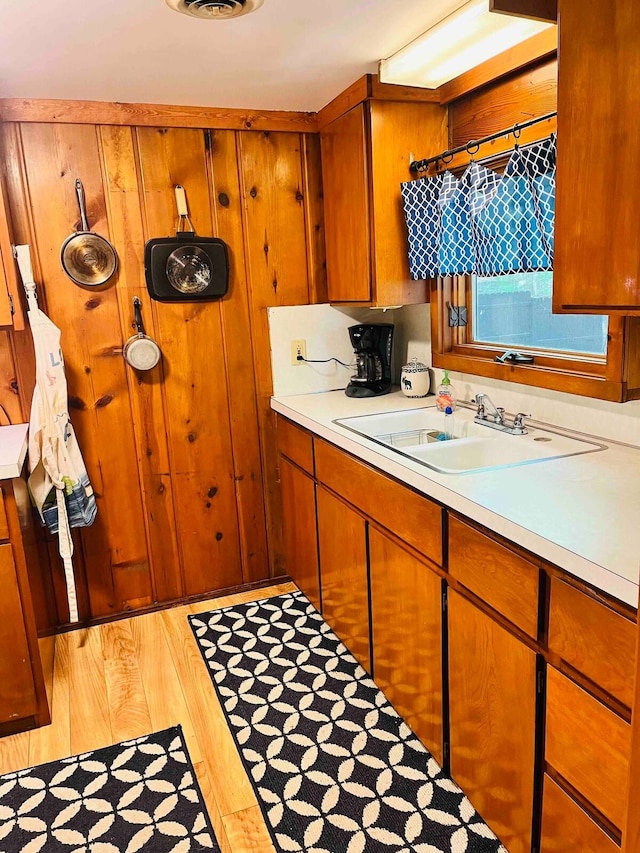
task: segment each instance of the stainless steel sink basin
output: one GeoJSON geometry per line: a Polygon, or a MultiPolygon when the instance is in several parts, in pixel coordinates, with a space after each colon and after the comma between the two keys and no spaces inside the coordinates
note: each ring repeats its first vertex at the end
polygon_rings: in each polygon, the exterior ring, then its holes
{"type": "Polygon", "coordinates": [[[457,409],[454,416],[453,439],[443,440],[444,416],[433,407],[335,420],[335,423],[438,472],[448,474],[464,474],[535,463],[605,450],[606,446],[594,441],[566,435],[551,429],[529,427],[528,434],[515,436],[496,431],[473,422],[474,412],[464,409],[457,409]]]}

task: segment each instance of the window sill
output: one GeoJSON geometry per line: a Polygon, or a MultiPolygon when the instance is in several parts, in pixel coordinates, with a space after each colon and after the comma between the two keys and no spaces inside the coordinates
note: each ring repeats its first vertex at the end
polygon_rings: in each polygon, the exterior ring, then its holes
{"type": "Polygon", "coordinates": [[[547,389],[615,402],[623,402],[634,399],[640,399],[640,389],[628,390],[626,383],[613,381],[603,376],[592,375],[575,371],[564,370],[536,365],[511,365],[503,364],[483,358],[453,353],[442,353],[432,352],[432,361],[434,367],[547,389]]]}

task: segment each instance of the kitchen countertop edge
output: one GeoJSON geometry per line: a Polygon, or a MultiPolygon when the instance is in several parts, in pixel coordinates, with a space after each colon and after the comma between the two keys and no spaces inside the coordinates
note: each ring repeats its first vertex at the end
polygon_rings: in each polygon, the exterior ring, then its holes
{"type": "Polygon", "coordinates": [[[0,480],[14,479],[21,475],[28,448],[28,424],[19,424],[0,427],[0,480]]]}

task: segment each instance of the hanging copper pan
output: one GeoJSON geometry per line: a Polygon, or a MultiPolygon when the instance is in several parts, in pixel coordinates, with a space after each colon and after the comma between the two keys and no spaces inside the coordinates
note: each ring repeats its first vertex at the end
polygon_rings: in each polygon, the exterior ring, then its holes
{"type": "Polygon", "coordinates": [[[81,229],[68,237],[61,248],[61,262],[64,271],[73,282],[79,285],[93,287],[103,285],[113,276],[117,269],[118,261],[115,249],[107,239],[91,231],[87,220],[85,199],[83,186],[81,181],[77,179],[75,184],[81,218],[81,229]]]}

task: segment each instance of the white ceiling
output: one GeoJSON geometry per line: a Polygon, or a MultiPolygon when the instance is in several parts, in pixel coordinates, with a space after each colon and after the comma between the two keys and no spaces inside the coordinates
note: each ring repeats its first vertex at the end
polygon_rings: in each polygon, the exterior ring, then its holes
{"type": "Polygon", "coordinates": [[[267,109],[318,110],[364,73],[377,71],[377,60],[388,56],[462,4],[465,0],[265,0],[263,7],[251,15],[228,21],[195,20],[174,12],[159,0],[0,0],[0,97],[77,99],[267,109]]]}

